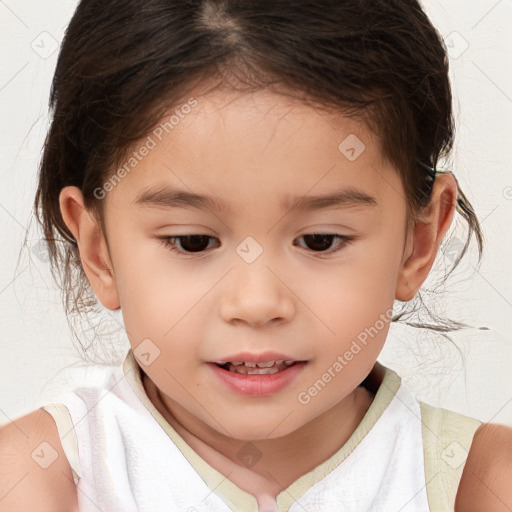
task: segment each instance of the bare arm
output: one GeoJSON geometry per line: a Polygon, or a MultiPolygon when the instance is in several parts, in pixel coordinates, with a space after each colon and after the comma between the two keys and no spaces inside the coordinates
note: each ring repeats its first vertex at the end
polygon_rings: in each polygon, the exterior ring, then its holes
{"type": "Polygon", "coordinates": [[[469,454],[464,469],[457,494],[455,506],[455,512],[512,512],[512,429],[503,425],[487,423],[480,426],[475,433],[469,454]]]}
{"type": "Polygon", "coordinates": [[[5,512],[73,512],[77,510],[77,494],[70,465],[63,450],[55,423],[51,415],[42,409],[38,409],[0,428],[0,511],[5,512]]]}

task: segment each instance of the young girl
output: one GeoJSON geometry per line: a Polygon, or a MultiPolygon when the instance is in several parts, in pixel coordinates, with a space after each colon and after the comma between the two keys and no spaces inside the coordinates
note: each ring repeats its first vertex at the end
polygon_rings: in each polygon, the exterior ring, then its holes
{"type": "Polygon", "coordinates": [[[453,127],[447,57],[442,40],[415,0],[355,0],[306,2],[214,0],[81,0],[67,31],[58,60],[51,96],[54,116],[43,154],[36,204],[55,269],[66,284],[67,306],[86,306],[88,284],[104,308],[121,310],[131,349],[104,386],[79,388],[0,430],[0,502],[2,510],[135,512],[140,511],[288,512],[510,510],[512,499],[504,484],[512,477],[507,452],[512,444],[510,430],[418,401],[395,372],[377,362],[391,324],[405,313],[393,314],[395,300],[406,305],[417,297],[456,211],[464,217],[482,249],[480,224],[452,173],[439,171],[437,164],[452,149],[453,127]]]}

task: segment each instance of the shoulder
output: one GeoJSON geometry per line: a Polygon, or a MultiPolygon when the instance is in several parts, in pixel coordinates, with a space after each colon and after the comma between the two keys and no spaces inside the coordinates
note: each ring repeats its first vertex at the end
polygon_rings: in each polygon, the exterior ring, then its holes
{"type": "Polygon", "coordinates": [[[51,415],[43,409],[39,409],[0,427],[0,507],[3,512],[18,512],[24,510],[37,510],[41,512],[72,512],[77,510],[77,495],[70,465],[63,450],[56,425],[51,415]]]}
{"type": "Polygon", "coordinates": [[[512,428],[500,424],[484,423],[476,430],[464,468],[457,494],[455,506],[455,512],[477,512],[481,511],[492,512],[510,512],[512,505],[512,428]]]}

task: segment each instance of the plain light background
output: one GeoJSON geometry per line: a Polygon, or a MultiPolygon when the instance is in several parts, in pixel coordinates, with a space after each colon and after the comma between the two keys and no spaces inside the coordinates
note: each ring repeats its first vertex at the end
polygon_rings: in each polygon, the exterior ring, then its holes
{"type": "MultiPolygon", "coordinates": [[[[443,302],[435,301],[436,311],[457,320],[488,329],[465,329],[451,335],[466,357],[465,365],[448,341],[429,332],[393,325],[379,361],[395,370],[420,400],[490,422],[512,425],[512,274],[511,270],[512,250],[512,33],[510,26],[512,3],[508,0],[424,1],[425,10],[446,41],[449,51],[457,132],[452,164],[459,183],[475,208],[483,227],[486,245],[482,265],[477,269],[476,244],[446,288],[443,302]]],[[[39,158],[49,121],[47,107],[51,80],[64,30],[77,4],[69,0],[0,0],[0,120],[0,270],[0,424],[13,420],[56,398],[60,394],[77,386],[101,381],[109,367],[85,367],[73,346],[59,291],[53,282],[34,221],[29,231],[39,158]],[[29,243],[19,255],[26,235],[29,243]]],[[[465,232],[457,227],[464,225],[460,219],[450,232],[457,238],[438,255],[439,270],[445,269],[465,232]]],[[[103,343],[117,347],[117,365],[130,345],[120,330],[103,343]]],[[[122,323],[122,315],[105,312],[105,320],[115,326],[122,323]]]]}

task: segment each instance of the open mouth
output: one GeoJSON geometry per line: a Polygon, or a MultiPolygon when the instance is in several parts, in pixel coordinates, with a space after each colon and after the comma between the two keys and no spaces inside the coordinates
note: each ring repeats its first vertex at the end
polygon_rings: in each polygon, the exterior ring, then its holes
{"type": "Polygon", "coordinates": [[[232,357],[232,361],[221,360],[213,361],[208,364],[222,384],[233,392],[248,397],[261,397],[270,396],[283,390],[298,378],[308,361],[285,359],[271,359],[277,355],[250,355],[246,357],[253,361],[243,361],[244,353],[232,357]]]}
{"type": "Polygon", "coordinates": [[[284,360],[276,360],[274,361],[263,362],[257,363],[236,361],[223,363],[214,363],[219,367],[227,371],[249,375],[264,375],[277,373],[283,371],[302,361],[284,360]]]}

